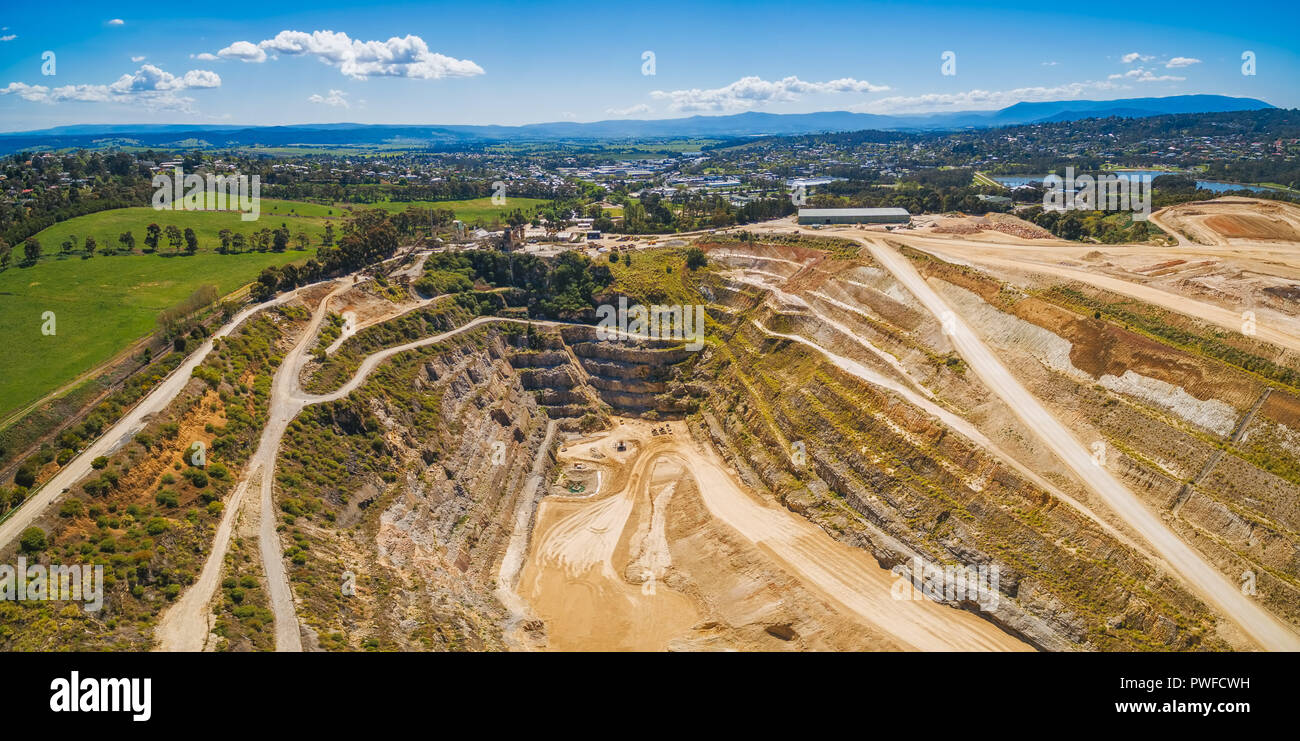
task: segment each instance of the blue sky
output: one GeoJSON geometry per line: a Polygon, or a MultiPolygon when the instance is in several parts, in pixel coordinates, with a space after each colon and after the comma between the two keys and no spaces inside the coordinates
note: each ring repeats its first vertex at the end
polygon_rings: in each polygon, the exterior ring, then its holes
{"type": "Polygon", "coordinates": [[[1021,100],[1102,99],[1208,93],[1260,98],[1281,107],[1300,107],[1300,4],[1289,2],[1002,3],[742,2],[716,3],[662,1],[628,4],[478,2],[361,4],[326,1],[310,3],[114,3],[42,2],[11,5],[0,17],[0,131],[89,123],[169,123],[255,125],[329,122],[502,124],[618,118],[660,118],[747,111],[794,112],[837,110],[889,113],[999,108],[1021,100]],[[1244,51],[1254,51],[1256,75],[1242,75],[1244,51]],[[942,53],[955,52],[955,75],[942,74],[942,53]],[[654,75],[643,74],[645,51],[654,52],[654,75]],[[43,59],[46,50],[54,53],[54,75],[43,59]]]}

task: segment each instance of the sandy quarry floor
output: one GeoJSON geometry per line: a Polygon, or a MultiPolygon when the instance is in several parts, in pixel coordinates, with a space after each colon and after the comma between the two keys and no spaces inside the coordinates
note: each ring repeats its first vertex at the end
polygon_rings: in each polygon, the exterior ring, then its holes
{"type": "Polygon", "coordinates": [[[785,649],[938,650],[1029,650],[1028,646],[972,613],[924,600],[895,600],[890,591],[896,579],[866,552],[840,543],[796,514],[761,501],[745,488],[713,450],[691,436],[685,424],[617,419],[611,431],[565,445],[558,455],[562,469],[600,470],[601,490],[586,496],[550,495],[539,507],[532,544],[518,590],[545,625],[548,650],[781,650],[785,649]]]}
{"type": "Polygon", "coordinates": [[[1288,203],[1244,198],[1221,198],[1209,201],[1186,203],[1164,209],[1154,215],[1158,224],[1176,232],[1187,241],[1202,245],[1217,246],[1235,246],[1259,243],[1300,242],[1300,208],[1288,203]]]}

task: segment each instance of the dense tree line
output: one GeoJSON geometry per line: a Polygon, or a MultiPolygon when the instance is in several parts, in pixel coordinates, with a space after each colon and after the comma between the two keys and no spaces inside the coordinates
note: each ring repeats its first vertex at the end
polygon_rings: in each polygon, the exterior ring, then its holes
{"type": "Polygon", "coordinates": [[[725,195],[685,191],[680,191],[667,199],[654,192],[644,193],[639,201],[629,201],[624,204],[623,219],[621,224],[610,221],[592,225],[597,228],[618,233],[639,234],[667,233],[724,227],[781,217],[793,213],[796,209],[790,198],[784,196],[756,199],[738,206],[731,203],[725,195]]]}
{"type": "Polygon", "coordinates": [[[431,233],[441,227],[450,226],[456,218],[455,212],[451,209],[439,208],[427,208],[415,206],[409,206],[404,210],[392,215],[392,221],[399,234],[406,236],[413,236],[419,233],[431,233]]]}
{"type": "Polygon", "coordinates": [[[528,306],[530,317],[568,319],[589,316],[596,303],[597,296],[613,282],[612,273],[607,265],[596,263],[578,252],[565,252],[551,262],[530,254],[492,250],[471,250],[457,253],[438,253],[430,256],[425,266],[426,274],[414,285],[418,290],[429,295],[470,291],[478,281],[495,287],[516,289],[511,302],[528,306]]]}
{"type": "Polygon", "coordinates": [[[1133,220],[1129,214],[1082,210],[1058,211],[1034,207],[1020,213],[1021,217],[1047,230],[1060,238],[1073,241],[1092,240],[1106,244],[1142,242],[1160,231],[1141,220],[1133,220]]]}
{"type": "MultiPolygon", "coordinates": [[[[841,181],[821,186],[809,198],[809,206],[819,208],[840,208],[845,207],[878,208],[896,207],[907,209],[911,214],[948,212],[979,213],[1010,210],[1010,205],[979,200],[979,194],[1005,195],[1006,191],[996,188],[971,185],[971,172],[967,170],[938,171],[937,184],[922,184],[915,179],[903,182],[896,187],[874,187],[869,184],[850,181],[841,181]],[[965,173],[947,177],[948,172],[965,173]]],[[[1041,191],[1037,200],[1041,203],[1041,191]]]]}
{"type": "Polygon", "coordinates": [[[34,206],[30,214],[24,217],[11,216],[7,220],[3,214],[9,210],[0,208],[0,224],[4,225],[0,235],[11,244],[17,243],[53,225],[69,219],[101,211],[135,206],[148,205],[148,193],[143,191],[138,193],[130,193],[124,196],[92,199],[78,199],[57,205],[34,206]]]}
{"type": "Polygon", "coordinates": [[[0,183],[11,197],[0,200],[0,236],[13,246],[48,227],[71,218],[108,209],[147,205],[152,190],[146,177],[147,173],[135,156],[124,153],[79,152],[60,154],[17,153],[0,159],[0,173],[5,177],[0,183]]]}
{"type": "MultiPolygon", "coordinates": [[[[269,197],[325,203],[344,202],[367,204],[390,202],[402,203],[422,201],[441,201],[464,200],[493,196],[492,179],[477,179],[451,178],[442,183],[387,185],[305,182],[273,183],[265,187],[263,195],[269,197]]],[[[526,180],[512,180],[507,185],[508,195],[517,197],[548,198],[556,196],[556,191],[548,185],[526,180]]]]}
{"type": "Polygon", "coordinates": [[[267,267],[259,275],[251,290],[251,297],[258,302],[269,299],[279,291],[287,290],[331,276],[350,273],[393,256],[399,245],[399,234],[390,214],[380,209],[367,209],[353,214],[345,224],[337,244],[325,245],[318,248],[316,257],[299,266],[292,263],[277,267],[267,267]]]}

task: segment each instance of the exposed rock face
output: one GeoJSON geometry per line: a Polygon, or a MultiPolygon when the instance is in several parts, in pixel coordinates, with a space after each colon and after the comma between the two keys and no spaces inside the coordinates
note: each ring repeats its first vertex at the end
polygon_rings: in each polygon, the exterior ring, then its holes
{"type": "MultiPolygon", "coordinates": [[[[502,649],[505,613],[494,596],[496,569],[512,531],[516,505],[538,460],[543,474],[549,469],[550,451],[542,447],[550,419],[575,428],[582,417],[603,415],[594,391],[583,385],[568,352],[529,345],[562,345],[558,335],[525,336],[512,328],[492,326],[457,338],[446,346],[395,358],[349,398],[310,409],[301,417],[293,448],[285,449],[281,480],[308,476],[321,458],[340,464],[328,484],[320,488],[320,517],[299,517],[293,524],[296,539],[311,556],[291,571],[302,621],[321,637],[321,648],[502,649]],[[339,602],[337,585],[347,572],[355,576],[356,596],[339,602]]],[[[281,502],[297,493],[281,489],[281,502]]]]}
{"type": "MultiPolygon", "coordinates": [[[[1300,625],[1300,544],[1296,502],[1300,500],[1300,456],[1283,444],[1284,436],[1264,435],[1251,442],[1251,430],[1300,430],[1300,394],[1296,390],[1296,354],[1259,341],[1245,332],[1225,332],[1191,317],[1076,283],[1027,292],[1003,283],[991,274],[912,251],[917,266],[947,299],[963,306],[963,313],[1057,417],[1068,421],[1078,436],[1104,443],[1112,473],[1151,508],[1165,514],[1167,525],[1229,579],[1266,604],[1272,613],[1300,625]],[[1010,342],[1006,327],[1040,338],[1040,342],[1010,342]],[[1068,358],[1061,358],[1062,342],[1068,343],[1068,358]]],[[[1223,301],[1241,304],[1246,297],[1224,294],[1223,301]]]]}
{"type": "MultiPolygon", "coordinates": [[[[506,614],[495,596],[498,566],[515,525],[514,515],[537,463],[545,479],[553,459],[543,444],[548,421],[570,431],[601,426],[611,407],[636,411],[672,411],[678,403],[665,393],[674,365],[692,354],[657,343],[598,342],[589,329],[539,331],[512,325],[489,325],[439,346],[395,358],[349,398],[309,409],[300,419],[281,479],[292,484],[311,475],[312,463],[324,458],[340,464],[319,496],[319,514],[294,519],[294,538],[310,557],[291,571],[302,620],[327,649],[380,645],[404,649],[503,648],[506,614]],[[346,573],[355,576],[356,596],[341,603],[333,592],[346,573]]],[[[282,486],[280,502],[304,498],[282,486]]]]}
{"type": "MultiPolygon", "coordinates": [[[[760,306],[753,287],[715,293],[740,312],[724,354],[706,354],[695,375],[714,379],[702,408],[704,429],[726,453],[746,482],[813,520],[842,541],[870,550],[883,565],[907,573],[914,555],[934,564],[997,565],[1002,596],[996,610],[979,614],[1038,647],[1051,650],[1155,648],[1169,650],[1224,647],[1213,635],[1214,620],[1200,601],[1153,570],[1145,557],[1119,542],[1078,511],[1064,506],[988,451],[892,393],[842,372],[800,344],[765,337],[749,319],[781,332],[801,334],[892,373],[882,360],[876,361],[789,297],[760,306]]],[[[907,369],[946,399],[971,403],[970,379],[926,367],[948,347],[942,332],[920,325],[906,335],[871,311],[877,306],[904,322],[911,316],[903,296],[893,296],[885,278],[862,275],[861,268],[853,274],[855,294],[875,297],[856,318],[833,312],[839,322],[857,318],[852,329],[906,361],[907,369]]],[[[1058,343],[1053,356],[1068,366],[1069,345],[1045,330],[999,316],[988,318],[1004,324],[1007,331],[1058,343]]],[[[841,287],[818,289],[834,300],[852,301],[841,287]]]]}
{"type": "Polygon", "coordinates": [[[670,385],[670,381],[682,375],[679,366],[695,358],[698,353],[684,348],[682,341],[627,339],[599,340],[593,327],[572,327],[563,329],[563,335],[581,365],[585,382],[597,391],[602,401],[619,412],[642,413],[651,411],[671,414],[685,412],[694,408],[692,389],[679,385],[670,385]]]}

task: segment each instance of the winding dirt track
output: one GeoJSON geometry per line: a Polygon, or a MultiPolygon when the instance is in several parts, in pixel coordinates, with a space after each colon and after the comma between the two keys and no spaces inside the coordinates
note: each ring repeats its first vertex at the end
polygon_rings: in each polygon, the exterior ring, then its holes
{"type": "Polygon", "coordinates": [[[1061,490],[1045,478],[994,443],[969,421],[925,398],[921,397],[860,363],[832,352],[801,336],[775,332],[754,321],[759,330],[770,336],[797,342],[818,351],[834,365],[868,383],[894,392],[913,405],[933,416],[949,428],[980,446],[1010,466],[1040,488],[1088,518],[1110,535],[1152,561],[1158,561],[1144,545],[1134,540],[1101,518],[1085,505],[1061,490]]]}
{"type": "MultiPolygon", "coordinates": [[[[830,599],[919,649],[1008,649],[1004,640],[1015,641],[978,618],[966,615],[993,633],[955,631],[950,613],[960,613],[930,602],[899,602],[875,593],[882,582],[887,595],[890,576],[864,553],[835,542],[821,530],[787,512],[760,505],[735,485],[720,462],[689,448],[667,450],[694,474],[710,513],[759,546],[830,599]],[[899,605],[929,605],[913,615],[899,605]],[[871,568],[854,560],[866,557],[871,568]]],[[[270,418],[246,474],[236,488],[200,578],[164,616],[156,633],[164,650],[201,650],[207,638],[209,611],[240,499],[253,483],[259,485],[261,512],[261,551],[275,618],[277,650],[301,650],[299,631],[275,525],[272,493],[275,461],[281,436],[289,423],[305,406],[342,398],[358,388],[375,368],[393,355],[437,343],[490,322],[555,325],[563,323],[482,316],[456,329],[375,353],[365,359],[352,378],[335,392],[309,395],[300,388],[299,373],[332,297],[351,284],[344,284],[322,300],[301,340],[286,357],[273,382],[270,418]]],[[[1095,492],[1149,542],[1191,586],[1266,649],[1300,650],[1300,636],[1248,599],[1159,521],[1139,500],[1104,469],[1093,465],[1089,453],[1007,370],[958,316],[952,342],[982,380],[1095,492]]],[[[1074,270],[988,258],[1021,269],[1044,269],[1231,327],[1239,327],[1240,317],[1223,309],[1112,278],[1074,270]]],[[[144,415],[163,408],[178,393],[211,346],[210,340],[129,415],[75,462],[85,463],[133,435],[144,415]]],[[[938,318],[951,310],[923,280],[909,261],[888,246],[853,236],[938,318]]],[[[0,528],[0,543],[8,542],[58,496],[57,477],[25,509],[0,528]]],[[[244,311],[215,336],[225,335],[254,312],[289,299],[290,294],[244,311]]],[[[1300,350],[1300,337],[1259,328],[1261,337],[1300,350]]],[[[74,473],[72,463],[59,475],[74,473]]]]}
{"type": "MultiPolygon", "coordinates": [[[[291,588],[281,555],[282,545],[277,532],[273,494],[275,465],[281,439],[289,424],[306,406],[344,397],[360,386],[374,369],[393,355],[440,342],[490,322],[531,323],[527,320],[497,317],[480,317],[450,331],[378,352],[366,358],[352,378],[337,391],[321,395],[307,394],[300,386],[300,375],[321,324],[328,313],[331,299],[356,284],[344,280],[321,301],[296,345],[284,358],[274,378],[271,391],[269,417],[255,453],[246,466],[246,474],[237,486],[219,526],[213,545],[199,578],[163,616],[155,632],[159,649],[166,651],[202,651],[207,641],[210,618],[210,602],[215,594],[235,517],[252,482],[257,481],[260,498],[260,549],[275,626],[276,651],[302,651],[301,638],[291,588]]],[[[427,305],[432,299],[366,325],[388,320],[427,305]]],[[[559,324],[554,322],[532,321],[536,324],[559,324]]]]}
{"type": "Polygon", "coordinates": [[[948,607],[928,600],[897,600],[890,591],[896,577],[878,565],[867,552],[837,542],[818,527],[787,510],[762,505],[743,491],[726,471],[720,459],[711,450],[706,453],[678,448],[676,452],[695,477],[702,496],[711,514],[772,555],[789,570],[797,574],[805,584],[816,589],[868,623],[878,627],[918,651],[1028,651],[1030,647],[969,612],[948,607]]]}
{"type": "MultiPolygon", "coordinates": [[[[800,335],[779,333],[771,330],[758,321],[753,322],[766,335],[800,343],[821,353],[832,364],[866,382],[893,392],[1000,459],[1043,490],[1087,517],[1105,531],[1159,566],[1161,561],[1142,543],[1122,532],[1100,517],[1083,503],[1063,491],[989,439],[969,421],[941,406],[927,387],[914,379],[894,356],[876,347],[844,325],[825,315],[799,296],[784,292],[778,287],[764,282],[751,280],[742,275],[731,277],[736,281],[759,287],[770,292],[788,306],[796,306],[842,334],[847,336],[884,361],[908,382],[908,387],[856,361],[838,354],[800,335]]],[[[812,290],[811,294],[839,308],[861,314],[860,310],[812,290]]],[[[763,272],[744,267],[743,272],[763,272]]]]}
{"type": "Polygon", "coordinates": [[[1149,221],[1168,234],[1175,239],[1178,247],[1188,247],[1196,245],[1179,231],[1163,220],[1165,208],[1153,213],[1148,217],[1149,221]]]}
{"type": "Polygon", "coordinates": [[[290,391],[297,386],[299,374],[332,298],[354,284],[345,278],[321,301],[296,345],[286,354],[273,379],[268,420],[256,450],[245,466],[245,473],[227,504],[210,553],[198,578],[162,617],[155,631],[158,648],[164,651],[202,651],[209,635],[210,603],[215,592],[233,528],[247,490],[257,481],[260,498],[260,548],[274,622],[277,651],[301,651],[301,640],[286,572],[282,560],[273,502],[274,465],[280,439],[291,420],[301,409],[290,401],[290,391]]]}
{"type": "MultiPolygon", "coordinates": [[[[260,498],[260,549],[274,621],[277,651],[302,651],[301,638],[291,589],[281,554],[281,542],[277,533],[273,495],[275,467],[280,441],[290,422],[308,405],[341,399],[357,389],[380,364],[397,354],[438,343],[488,323],[508,323],[565,326],[563,322],[482,316],[446,332],[377,352],[365,358],[354,375],[341,388],[326,394],[310,394],[301,389],[301,372],[323,321],[328,314],[331,299],[357,284],[345,277],[319,304],[296,345],[284,358],[273,380],[268,419],[256,451],[245,467],[246,473],[235,489],[216,534],[212,548],[199,577],[165,614],[154,632],[159,651],[202,651],[208,640],[211,602],[214,596],[234,522],[251,482],[257,481],[260,498]]],[[[356,330],[393,319],[434,302],[438,296],[363,323],[356,330]]],[[[240,315],[240,320],[270,305],[282,303],[294,294],[287,294],[274,301],[248,309],[240,315]]]]}
{"type": "Polygon", "coordinates": [[[108,455],[123,445],[145,426],[147,417],[165,409],[191,380],[193,370],[201,364],[211,350],[215,339],[227,336],[251,316],[265,309],[285,303],[303,291],[318,285],[313,283],[242,311],[219,329],[121,419],[37,490],[10,518],[0,525],[0,547],[6,546],[41,516],[48,507],[60,499],[62,492],[92,472],[91,462],[97,457],[108,455]]]}

